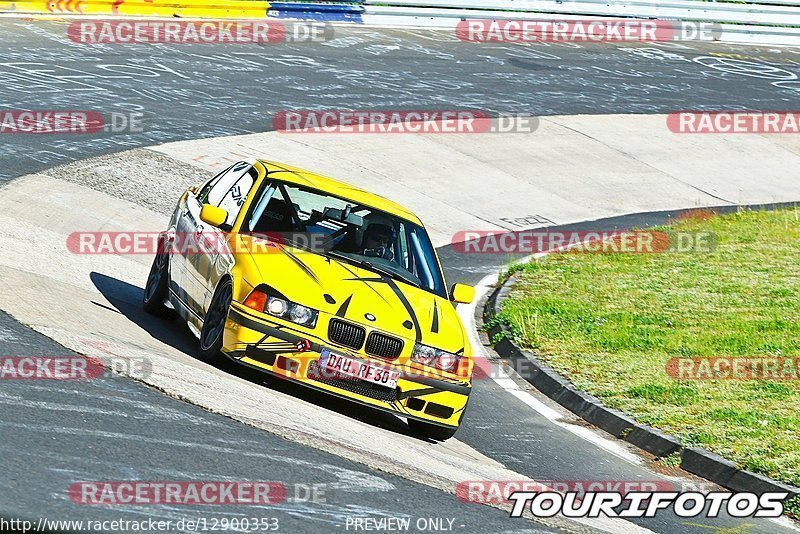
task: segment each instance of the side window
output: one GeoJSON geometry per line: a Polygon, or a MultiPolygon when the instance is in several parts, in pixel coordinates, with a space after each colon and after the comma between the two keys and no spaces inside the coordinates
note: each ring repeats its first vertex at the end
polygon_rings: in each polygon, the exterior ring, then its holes
{"type": "Polygon", "coordinates": [[[202,185],[197,195],[198,202],[202,205],[202,204],[206,203],[206,200],[210,191],[213,187],[220,179],[220,178],[233,169],[234,166],[232,166],[219,173],[202,185]]]}
{"type": "Polygon", "coordinates": [[[208,184],[208,188],[204,188],[197,196],[201,204],[210,204],[226,210],[228,214],[226,224],[233,225],[258,175],[257,171],[248,163],[241,162],[234,165],[208,184]]]}

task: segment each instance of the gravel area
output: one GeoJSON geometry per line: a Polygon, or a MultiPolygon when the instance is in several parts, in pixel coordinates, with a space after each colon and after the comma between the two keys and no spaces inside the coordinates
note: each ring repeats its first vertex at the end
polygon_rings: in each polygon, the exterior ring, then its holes
{"type": "Polygon", "coordinates": [[[45,172],[48,176],[90,187],[96,190],[137,204],[160,214],[169,215],[173,212],[176,202],[184,190],[192,185],[198,184],[210,177],[210,173],[200,168],[170,158],[160,153],[145,149],[136,149],[97,157],[55,167],[45,172]]]}

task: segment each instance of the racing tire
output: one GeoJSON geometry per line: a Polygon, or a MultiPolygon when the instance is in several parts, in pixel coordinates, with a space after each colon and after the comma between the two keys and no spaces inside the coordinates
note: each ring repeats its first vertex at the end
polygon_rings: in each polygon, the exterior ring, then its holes
{"type": "MultiPolygon", "coordinates": [[[[176,311],[167,307],[164,303],[168,295],[169,277],[169,263],[167,254],[162,252],[161,246],[154,259],[143,293],[143,297],[142,306],[145,312],[169,320],[175,320],[178,316],[176,311]]],[[[162,245],[161,240],[158,245],[162,245]]]]}
{"type": "Polygon", "coordinates": [[[200,335],[200,354],[202,359],[206,361],[212,361],[218,359],[221,355],[220,351],[222,347],[225,327],[232,301],[233,289],[232,282],[229,278],[225,278],[218,286],[215,292],[205,317],[200,335]]]}
{"type": "Polygon", "coordinates": [[[444,441],[454,436],[458,428],[444,427],[427,423],[413,419],[407,419],[409,429],[415,436],[432,439],[438,441],[444,441]]]}

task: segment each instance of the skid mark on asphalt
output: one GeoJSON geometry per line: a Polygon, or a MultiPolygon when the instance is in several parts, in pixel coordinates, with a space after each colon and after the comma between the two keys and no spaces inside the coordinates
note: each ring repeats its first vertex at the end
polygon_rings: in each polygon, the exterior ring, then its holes
{"type": "MultiPolygon", "coordinates": [[[[125,408],[128,415],[137,419],[162,419],[169,422],[180,422],[217,426],[217,423],[210,423],[202,417],[197,417],[179,410],[175,410],[161,406],[153,406],[150,402],[136,400],[130,397],[137,395],[126,391],[124,397],[118,396],[119,392],[112,389],[106,394],[97,390],[100,386],[95,382],[92,390],[88,391],[84,389],[63,389],[59,391],[62,395],[71,396],[100,401],[102,403],[114,403],[121,404],[120,408],[125,408]]],[[[53,388],[49,386],[39,386],[35,384],[25,384],[25,392],[38,391],[45,393],[52,392],[53,388]]]]}
{"type": "Polygon", "coordinates": [[[15,343],[19,341],[19,339],[14,332],[8,329],[4,328],[0,328],[0,342],[5,343],[15,343]]]}
{"type": "MultiPolygon", "coordinates": [[[[203,443],[189,443],[182,441],[146,437],[121,432],[89,431],[83,428],[62,427],[57,429],[44,425],[0,423],[0,427],[13,428],[19,431],[47,435],[53,434],[79,436],[90,439],[98,445],[108,440],[122,444],[133,440],[156,445],[165,445],[167,450],[184,450],[189,454],[197,454],[198,448],[217,456],[244,457],[244,461],[261,461],[262,465],[277,462],[290,467],[299,467],[331,481],[324,482],[331,502],[308,503],[300,492],[290,493],[287,502],[264,506],[258,505],[232,510],[228,507],[213,510],[215,516],[246,517],[284,513],[304,521],[310,520],[337,526],[343,524],[346,518],[356,516],[383,517],[412,517],[407,514],[386,508],[355,504],[359,499],[358,495],[367,492],[387,493],[398,491],[398,487],[381,477],[323,462],[308,462],[288,454],[284,456],[271,453],[256,453],[241,447],[224,447],[203,443]]],[[[54,492],[51,497],[66,504],[69,500],[65,489],[76,480],[94,480],[100,468],[106,479],[141,479],[142,475],[136,468],[122,465],[117,461],[98,462],[95,458],[59,453],[40,455],[33,454],[31,461],[70,465],[69,469],[49,468],[53,476],[61,478],[64,491],[54,492]]],[[[114,510],[131,514],[175,520],[185,518],[188,512],[194,511],[208,513],[207,508],[191,506],[117,506],[114,510]]],[[[185,471],[157,467],[147,473],[150,478],[202,480],[237,480],[224,471],[185,471]]]]}

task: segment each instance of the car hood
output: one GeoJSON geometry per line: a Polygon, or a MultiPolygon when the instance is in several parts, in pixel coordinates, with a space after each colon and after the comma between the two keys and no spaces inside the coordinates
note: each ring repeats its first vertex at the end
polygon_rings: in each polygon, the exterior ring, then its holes
{"type": "Polygon", "coordinates": [[[400,281],[348,263],[298,249],[278,244],[270,245],[268,252],[250,253],[250,239],[246,238],[242,240],[248,247],[248,254],[262,275],[262,281],[248,280],[253,285],[265,284],[292,301],[349,321],[451,352],[458,353],[466,349],[466,333],[453,305],[449,300],[400,281]]]}

